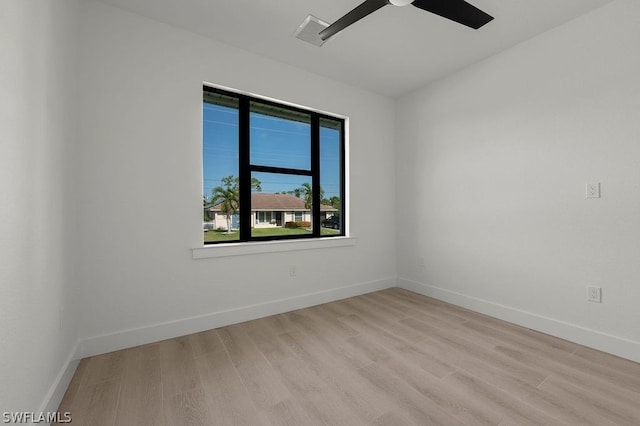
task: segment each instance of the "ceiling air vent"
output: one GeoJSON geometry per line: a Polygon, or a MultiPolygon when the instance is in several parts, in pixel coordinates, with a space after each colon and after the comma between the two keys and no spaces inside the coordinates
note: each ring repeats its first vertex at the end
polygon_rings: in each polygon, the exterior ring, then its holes
{"type": "Polygon", "coordinates": [[[323,21],[318,18],[312,15],[308,15],[296,31],[295,33],[295,37],[304,41],[312,44],[316,46],[322,46],[326,40],[322,40],[319,35],[320,32],[329,26],[329,23],[323,21]]]}

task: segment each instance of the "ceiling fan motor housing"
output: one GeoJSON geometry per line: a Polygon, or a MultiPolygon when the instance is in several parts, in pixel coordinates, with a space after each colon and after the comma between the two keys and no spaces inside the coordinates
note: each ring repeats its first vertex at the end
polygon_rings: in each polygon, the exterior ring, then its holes
{"type": "Polygon", "coordinates": [[[397,6],[405,6],[410,4],[415,0],[389,0],[392,5],[397,6]]]}

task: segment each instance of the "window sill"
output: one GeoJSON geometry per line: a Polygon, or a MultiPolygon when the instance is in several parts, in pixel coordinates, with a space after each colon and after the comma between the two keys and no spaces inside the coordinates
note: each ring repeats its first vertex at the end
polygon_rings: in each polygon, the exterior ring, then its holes
{"type": "Polygon", "coordinates": [[[357,239],[352,237],[332,237],[328,238],[279,241],[260,242],[221,244],[210,245],[192,249],[192,256],[194,260],[209,258],[213,258],[268,253],[331,248],[351,246],[356,246],[357,239]]]}

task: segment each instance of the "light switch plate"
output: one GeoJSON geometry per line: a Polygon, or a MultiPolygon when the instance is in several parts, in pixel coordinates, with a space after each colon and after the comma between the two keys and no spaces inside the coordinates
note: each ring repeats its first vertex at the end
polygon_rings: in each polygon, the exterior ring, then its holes
{"type": "Polygon", "coordinates": [[[602,303],[602,289],[601,287],[591,286],[587,286],[587,299],[589,302],[602,303]]]}
{"type": "Polygon", "coordinates": [[[586,198],[600,198],[600,183],[589,183],[587,184],[586,185],[586,198]]]}

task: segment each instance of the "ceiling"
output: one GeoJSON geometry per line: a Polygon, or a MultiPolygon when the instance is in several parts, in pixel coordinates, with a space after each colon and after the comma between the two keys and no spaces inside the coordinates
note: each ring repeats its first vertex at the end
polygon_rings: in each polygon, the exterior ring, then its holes
{"type": "Polygon", "coordinates": [[[100,1],[299,68],[390,97],[398,97],[446,75],[499,52],[608,3],[613,0],[467,0],[496,18],[480,30],[474,30],[411,6],[403,7],[386,6],[346,29],[320,47],[309,44],[294,37],[295,31],[309,13],[331,24],[363,0],[100,0],[100,1]]]}

